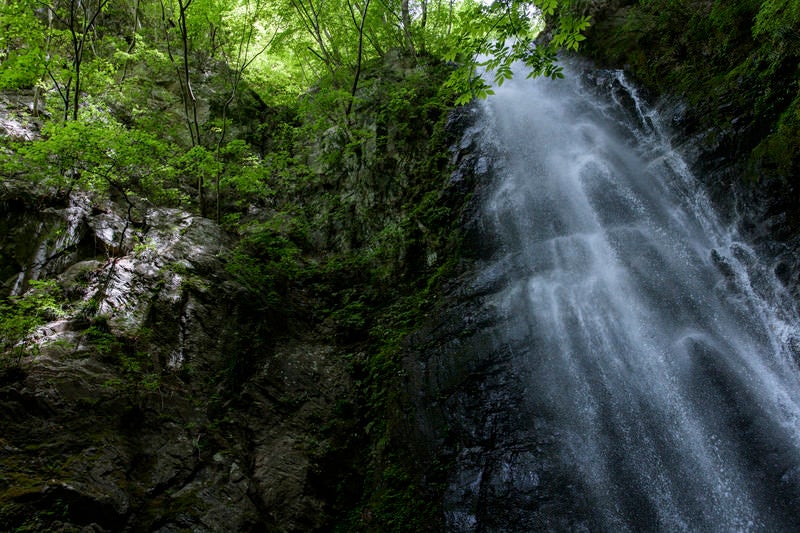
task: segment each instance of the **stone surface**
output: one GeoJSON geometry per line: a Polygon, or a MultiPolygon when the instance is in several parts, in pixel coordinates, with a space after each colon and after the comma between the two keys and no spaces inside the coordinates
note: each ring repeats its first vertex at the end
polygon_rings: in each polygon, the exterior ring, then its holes
{"type": "Polygon", "coordinates": [[[12,92],[0,92],[0,136],[19,141],[25,141],[34,139],[38,137],[41,124],[38,120],[30,115],[33,108],[33,91],[14,91],[12,92]]]}
{"type": "Polygon", "coordinates": [[[0,371],[0,530],[24,527],[39,531],[264,531],[323,531],[330,523],[325,494],[319,492],[318,460],[327,445],[321,426],[350,387],[342,356],[326,341],[294,342],[275,348],[270,336],[272,327],[254,297],[225,271],[224,256],[235,241],[212,221],[176,210],[146,207],[143,221],[124,220],[125,210],[103,199],[81,193],[65,200],[46,196],[6,183],[0,218],[5,231],[0,239],[6,294],[24,294],[31,279],[56,279],[69,301],[66,315],[38,328],[30,341],[34,347],[17,365],[0,371]]]}
{"type": "MultiPolygon", "coordinates": [[[[296,221],[309,228],[301,243],[312,277],[307,286],[289,279],[278,304],[241,283],[225,269],[235,238],[207,219],[186,212],[152,206],[137,200],[133,210],[121,200],[81,193],[59,194],[7,179],[0,183],[0,296],[23,296],[36,280],[56,280],[67,303],[63,316],[53,316],[26,341],[27,355],[0,370],[0,530],[63,531],[265,531],[288,532],[331,531],[336,525],[358,523],[377,531],[377,507],[410,506],[430,493],[402,495],[408,499],[381,501],[382,469],[390,465],[384,419],[408,413],[408,403],[386,414],[370,395],[401,382],[400,374],[388,384],[371,375],[367,363],[384,345],[369,332],[378,319],[366,313],[385,311],[444,271],[456,239],[448,233],[475,185],[471,174],[449,176],[449,158],[486,170],[485,161],[443,149],[451,136],[459,137],[464,122],[457,117],[439,131],[445,111],[437,106],[421,113],[422,103],[442,104],[424,66],[394,51],[380,68],[364,69],[353,127],[365,135],[357,142],[335,129],[297,151],[307,155],[301,181],[242,214],[242,220],[285,222],[275,234],[283,239],[296,221]],[[395,95],[395,82],[408,79],[414,101],[394,101],[409,115],[394,120],[381,99],[395,95]],[[298,207],[309,216],[292,220],[298,207]],[[402,128],[406,121],[420,127],[402,128]]],[[[259,118],[272,112],[250,93],[246,109],[231,109],[232,135],[247,137],[261,151],[277,142],[259,118]]],[[[150,110],[180,131],[183,113],[166,83],[158,81],[150,110]]],[[[198,95],[211,103],[200,110],[201,120],[219,115],[218,99],[198,86],[198,95]]],[[[464,248],[478,257],[487,251],[475,243],[464,248]]],[[[111,109],[124,122],[125,109],[111,109]]]]}

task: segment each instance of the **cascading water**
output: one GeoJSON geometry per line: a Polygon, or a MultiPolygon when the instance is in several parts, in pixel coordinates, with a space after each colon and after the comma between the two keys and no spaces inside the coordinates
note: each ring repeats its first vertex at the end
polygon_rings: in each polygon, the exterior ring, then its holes
{"type": "Polygon", "coordinates": [[[512,451],[498,451],[492,459],[473,460],[473,471],[453,476],[445,500],[450,531],[509,531],[521,527],[537,529],[581,528],[610,531],[784,531],[800,529],[800,372],[792,347],[800,337],[800,326],[788,294],[735,232],[719,223],[705,194],[659,125],[659,116],[644,105],[620,73],[584,74],[569,70],[566,80],[524,80],[521,76],[503,86],[482,107],[483,144],[494,151],[496,184],[483,213],[501,248],[483,275],[505,280],[488,299],[500,325],[492,329],[495,351],[515,362],[512,371],[525,387],[515,418],[518,438],[512,451]],[[558,521],[570,512],[542,495],[549,470],[583,507],[581,520],[558,521]],[[514,520],[480,518],[481,508],[513,514],[514,520]],[[470,505],[463,504],[465,491],[474,491],[470,505]]]}

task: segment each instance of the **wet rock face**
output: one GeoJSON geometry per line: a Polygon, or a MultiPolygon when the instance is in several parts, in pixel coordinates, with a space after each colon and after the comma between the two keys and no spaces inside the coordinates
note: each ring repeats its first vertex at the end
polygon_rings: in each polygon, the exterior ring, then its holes
{"type": "Polygon", "coordinates": [[[341,353],[322,340],[275,344],[272,331],[283,327],[259,307],[259,301],[225,271],[224,259],[234,240],[212,221],[176,210],[142,207],[132,221],[123,209],[104,198],[79,194],[60,199],[6,183],[0,203],[0,265],[4,294],[24,295],[35,279],[56,279],[65,311],[40,327],[25,340],[28,349],[18,361],[3,359],[0,379],[0,530],[65,531],[307,531],[324,530],[330,523],[325,488],[334,484],[321,470],[329,445],[322,427],[350,386],[341,353]]]}
{"type": "Polygon", "coordinates": [[[700,178],[725,223],[736,227],[741,235],[771,267],[795,300],[800,294],[800,219],[797,208],[798,187],[791,179],[758,178],[753,175],[751,151],[759,136],[753,129],[764,125],[745,111],[729,108],[731,115],[725,125],[709,127],[698,118],[712,113],[707,101],[691,105],[670,95],[656,95],[651,99],[656,102],[662,115],[672,117],[670,126],[674,144],[686,159],[695,175],[700,178]]]}
{"type": "MultiPolygon", "coordinates": [[[[587,3],[585,8],[594,20],[581,52],[603,66],[624,69],[647,85],[663,116],[670,117],[674,145],[679,148],[697,175],[701,177],[719,210],[764,257],[769,258],[777,274],[796,298],[800,293],[800,219],[797,213],[798,187],[796,181],[797,156],[795,136],[782,141],[781,124],[795,113],[797,55],[773,49],[765,50],[764,39],[753,40],[750,27],[757,5],[741,6],[741,23],[727,39],[728,61],[709,63],[709,50],[700,44],[707,42],[707,33],[689,30],[663,34],[659,25],[669,25],[672,19],[664,14],[643,33],[641,23],[654,15],[643,4],[627,0],[601,0],[587,3]],[[682,89],[670,85],[675,77],[697,80],[682,89]],[[670,76],[680,72],[695,72],[696,76],[670,76]],[[763,56],[769,55],[769,68],[763,56]]],[[[685,12],[698,14],[711,4],[697,3],[685,12]]]]}
{"type": "MultiPolygon", "coordinates": [[[[496,155],[479,147],[480,127],[474,123],[478,111],[465,108],[453,116],[453,127],[465,132],[458,145],[452,147],[455,169],[448,188],[452,195],[472,195],[461,220],[464,236],[460,250],[461,274],[446,285],[441,299],[426,324],[406,340],[404,364],[403,402],[412,414],[397,421],[396,439],[407,443],[423,486],[440,499],[442,530],[464,532],[493,531],[582,531],[593,526],[590,510],[575,487],[571,472],[564,471],[555,445],[554,430],[530,399],[525,372],[531,367],[520,355],[525,351],[501,342],[503,325],[491,299],[506,284],[506,271],[490,267],[502,251],[492,244],[499,242],[480,210],[493,183],[492,168],[497,168],[496,155]]],[[[533,340],[519,339],[520,344],[533,340]]]]}
{"type": "Polygon", "coordinates": [[[34,106],[33,101],[33,91],[14,91],[12,92],[0,92],[0,137],[6,137],[12,140],[28,141],[38,137],[40,125],[38,121],[30,116],[34,106]]]}
{"type": "MultiPolygon", "coordinates": [[[[545,410],[531,399],[535,396],[525,383],[536,383],[526,377],[536,370],[520,354],[528,353],[519,346],[535,346],[536,340],[523,335],[512,344],[500,341],[491,295],[504,285],[503,273],[488,269],[489,261],[498,251],[485,243],[496,240],[479,216],[469,210],[463,222],[465,237],[461,251],[463,275],[451,283],[429,322],[407,341],[405,363],[406,381],[404,391],[412,413],[399,424],[398,436],[406,436],[415,457],[421,458],[417,473],[427,487],[445,487],[440,494],[445,530],[464,532],[493,531],[595,531],[603,528],[574,474],[563,467],[563,457],[555,445],[558,435],[545,410]]],[[[741,182],[741,168],[729,150],[726,157],[730,165],[723,168],[719,159],[706,160],[710,153],[702,143],[696,143],[695,131],[675,136],[693,158],[693,167],[708,172],[708,185],[716,195],[718,205],[727,207],[731,222],[738,212],[745,234],[765,257],[772,257],[775,272],[797,296],[798,292],[798,243],[792,232],[788,204],[793,195],[792,191],[779,203],[780,188],[741,182]]],[[[481,204],[482,184],[493,179],[484,169],[491,168],[492,155],[478,152],[467,134],[455,157],[461,164],[452,179],[477,190],[472,206],[481,204]]],[[[671,110],[677,126],[686,115],[676,103],[663,103],[662,111],[671,110]]],[[[712,147],[717,158],[726,148],[712,147]]],[[[723,273],[727,266],[712,256],[723,273]]]]}
{"type": "MultiPolygon", "coordinates": [[[[131,215],[125,202],[78,194],[59,197],[4,180],[0,184],[0,297],[29,295],[37,280],[55,280],[66,304],[63,315],[53,316],[25,341],[30,351],[0,372],[0,530],[79,531],[332,531],[337,520],[352,521],[351,511],[373,495],[364,493],[377,483],[364,479],[380,468],[374,448],[382,435],[366,432],[364,395],[351,380],[367,358],[366,326],[341,326],[329,316],[344,297],[338,292],[351,283],[366,287],[365,272],[338,272],[321,274],[321,288],[291,287],[283,309],[269,309],[262,296],[242,285],[224,269],[233,239],[210,221],[187,213],[137,204],[131,215]]],[[[359,99],[357,130],[369,133],[357,143],[334,130],[311,143],[345,154],[342,160],[315,167],[319,153],[308,147],[310,169],[320,172],[318,190],[310,190],[301,203],[312,214],[310,244],[316,253],[359,256],[363,250],[386,249],[377,261],[386,261],[397,277],[431,275],[448,260],[450,242],[442,229],[473,189],[471,179],[454,176],[443,196],[445,206],[416,208],[435,197],[447,176],[447,154],[440,149],[452,131],[441,134],[438,83],[421,84],[420,64],[394,55],[386,59],[396,75],[364,72],[360,86],[369,98],[359,99]],[[408,118],[386,119],[384,101],[398,79],[408,77],[420,103],[437,103],[414,120],[419,128],[404,128],[408,118]]],[[[266,153],[280,140],[262,122],[269,111],[254,96],[245,108],[227,110],[236,123],[231,135],[244,136],[266,153]]],[[[169,90],[160,86],[152,98],[167,124],[171,113],[182,114],[169,90]]],[[[211,105],[198,110],[201,121],[222,111],[210,96],[211,105]]],[[[124,123],[126,110],[111,109],[124,123]]],[[[371,520],[368,509],[360,517],[365,524],[371,520]]],[[[423,105],[409,101],[411,111],[423,105]]]]}
{"type": "Polygon", "coordinates": [[[518,355],[525,352],[498,341],[503,324],[498,322],[491,303],[491,294],[502,280],[468,274],[453,283],[435,319],[409,340],[407,363],[408,383],[406,387],[417,416],[403,429],[418,438],[416,453],[430,461],[426,465],[443,464],[437,478],[428,474],[427,483],[444,485],[442,508],[445,530],[464,532],[493,531],[588,531],[593,524],[591,513],[570,472],[564,470],[556,444],[555,432],[544,414],[530,401],[525,372],[531,366],[518,355]]]}

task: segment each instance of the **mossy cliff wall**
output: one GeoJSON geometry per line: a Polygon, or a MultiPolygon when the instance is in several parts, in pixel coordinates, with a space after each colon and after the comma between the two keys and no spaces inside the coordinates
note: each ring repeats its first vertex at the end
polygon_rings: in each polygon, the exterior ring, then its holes
{"type": "MultiPolygon", "coordinates": [[[[611,1],[596,10],[584,53],[601,64],[625,69],[657,95],[682,99],[689,109],[676,125],[687,135],[703,133],[702,148],[730,161],[731,156],[746,162],[746,177],[756,180],[791,180],[797,176],[798,166],[799,84],[800,35],[797,31],[800,12],[795,2],[784,2],[787,13],[772,13],[768,6],[776,3],[751,0],[735,2],[670,2],[654,0],[645,2],[611,1]]],[[[725,164],[718,160],[711,164],[725,164]]]]}
{"type": "MultiPolygon", "coordinates": [[[[133,211],[121,199],[95,192],[59,193],[29,184],[23,176],[1,182],[0,196],[0,269],[3,285],[2,326],[19,325],[31,333],[4,347],[0,364],[0,531],[418,531],[437,528],[436,507],[416,479],[406,440],[394,430],[407,413],[401,391],[401,340],[420,323],[438,296],[441,282],[454,269],[463,211],[475,183],[451,174],[463,123],[449,115],[448,96],[438,93],[448,68],[391,54],[364,71],[357,103],[347,124],[300,128],[290,149],[293,157],[268,200],[247,207],[236,223],[222,226],[191,211],[137,201],[133,211]]],[[[3,343],[15,332],[2,329],[3,343]]]]}
{"type": "Polygon", "coordinates": [[[677,141],[699,176],[705,181],[724,214],[737,220],[746,237],[761,246],[762,252],[775,258],[775,265],[785,282],[797,293],[800,222],[800,104],[800,3],[793,1],[764,2],[759,0],[725,2],[648,0],[643,2],[611,0],[579,3],[594,19],[582,52],[601,66],[624,69],[648,90],[671,120],[677,141]]]}

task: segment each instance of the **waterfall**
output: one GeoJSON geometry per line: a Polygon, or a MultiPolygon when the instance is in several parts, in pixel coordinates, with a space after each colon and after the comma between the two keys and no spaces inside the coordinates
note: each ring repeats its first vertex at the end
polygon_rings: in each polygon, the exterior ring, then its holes
{"type": "Polygon", "coordinates": [[[526,80],[522,75],[505,84],[481,107],[482,144],[494,154],[494,185],[482,214],[500,249],[483,270],[505,280],[487,300],[499,324],[492,329],[495,350],[514,362],[511,371],[523,386],[522,402],[513,407],[518,438],[513,451],[500,451],[478,471],[452,476],[446,503],[448,526],[453,531],[511,531],[521,527],[548,529],[571,528],[607,531],[784,531],[800,529],[800,373],[794,347],[800,338],[800,323],[791,299],[774,274],[732,228],[721,223],[702,187],[671,142],[657,112],[647,106],[620,72],[583,73],[572,67],[564,80],[526,80]],[[561,519],[573,512],[542,496],[548,476],[560,482],[583,510],[580,521],[561,519]],[[479,516],[489,508],[518,516],[509,522],[479,516]],[[474,491],[473,504],[458,506],[464,492],[474,491]]]}

